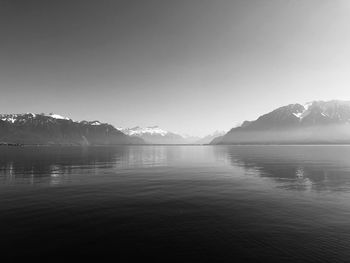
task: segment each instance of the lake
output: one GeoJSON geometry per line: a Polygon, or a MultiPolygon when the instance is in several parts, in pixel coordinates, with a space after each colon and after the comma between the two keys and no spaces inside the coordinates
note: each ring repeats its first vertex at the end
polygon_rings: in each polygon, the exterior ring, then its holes
{"type": "Polygon", "coordinates": [[[61,261],[71,259],[89,259],[127,262],[137,259],[159,261],[212,262],[344,262],[350,259],[350,146],[122,146],[118,147],[0,147],[0,221],[1,253],[6,262],[31,258],[44,261],[61,261]]]}

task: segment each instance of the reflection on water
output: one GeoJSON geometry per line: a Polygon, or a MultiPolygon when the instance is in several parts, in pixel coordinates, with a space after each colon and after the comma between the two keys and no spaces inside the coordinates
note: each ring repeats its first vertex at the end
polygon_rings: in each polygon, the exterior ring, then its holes
{"type": "Polygon", "coordinates": [[[2,258],[5,263],[17,258],[60,259],[64,262],[74,254],[79,261],[94,258],[97,262],[117,257],[122,262],[140,257],[164,262],[169,258],[180,262],[346,262],[350,257],[350,190],[350,147],[346,146],[123,146],[119,147],[48,147],[0,148],[0,226],[2,258]]]}
{"type": "Polygon", "coordinates": [[[0,148],[0,175],[3,183],[7,184],[18,183],[36,183],[49,182],[53,184],[59,183],[59,181],[76,172],[81,172],[85,169],[88,174],[97,167],[105,166],[110,167],[113,156],[117,156],[109,151],[98,151],[75,147],[70,148],[32,147],[27,147],[23,148],[0,148]]]}
{"type": "Polygon", "coordinates": [[[233,166],[242,167],[248,173],[252,173],[261,177],[267,177],[273,179],[282,188],[302,190],[319,190],[346,191],[350,189],[350,147],[346,146],[235,146],[231,147],[214,148],[215,151],[224,152],[230,160],[233,166]]]}
{"type": "Polygon", "coordinates": [[[119,147],[91,147],[87,148],[75,147],[36,147],[14,148],[0,148],[0,176],[2,183],[6,184],[21,183],[49,183],[54,185],[63,182],[69,182],[74,175],[80,176],[96,175],[105,171],[116,171],[126,169],[141,167],[153,167],[166,165],[172,160],[177,158],[178,151],[170,151],[165,146],[154,147],[123,146],[119,147]]]}
{"type": "Polygon", "coordinates": [[[72,147],[42,147],[0,148],[0,183],[5,184],[27,183],[31,184],[46,183],[53,185],[68,183],[81,176],[85,177],[104,174],[109,172],[118,173],[130,170],[147,169],[159,167],[171,167],[176,168],[193,166],[202,169],[209,165],[242,169],[244,174],[273,179],[277,187],[298,190],[320,190],[347,191],[350,187],[350,147],[346,146],[218,146],[214,147],[208,146],[124,146],[120,147],[92,147],[88,148],[72,147]]]}

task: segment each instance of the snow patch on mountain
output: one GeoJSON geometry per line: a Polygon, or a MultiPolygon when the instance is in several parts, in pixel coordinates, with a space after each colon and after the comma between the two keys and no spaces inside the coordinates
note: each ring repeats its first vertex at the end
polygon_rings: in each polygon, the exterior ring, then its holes
{"type": "Polygon", "coordinates": [[[52,119],[59,120],[69,120],[75,122],[75,121],[69,118],[58,114],[52,113],[47,114],[43,113],[37,114],[29,112],[25,113],[17,114],[0,114],[0,120],[12,123],[18,122],[25,123],[25,122],[41,116],[46,117],[47,117],[52,120],[52,119]]]}
{"type": "Polygon", "coordinates": [[[294,116],[298,118],[301,118],[302,114],[302,112],[297,112],[299,113],[293,113],[294,116]]]}
{"type": "Polygon", "coordinates": [[[204,136],[197,136],[179,133],[168,131],[162,129],[157,126],[153,126],[144,128],[137,126],[133,128],[120,128],[122,127],[116,128],[125,134],[131,136],[135,136],[143,138],[147,143],[161,144],[209,144],[212,139],[220,135],[223,135],[227,132],[221,131],[216,131],[208,135],[204,136]]]}
{"type": "Polygon", "coordinates": [[[155,135],[166,136],[169,132],[162,129],[157,126],[153,126],[144,128],[137,126],[133,128],[120,129],[122,132],[128,135],[133,136],[138,136],[146,134],[155,135]]]}
{"type": "Polygon", "coordinates": [[[51,117],[55,119],[70,120],[70,118],[59,115],[57,114],[51,113],[46,116],[51,117]]]}
{"type": "Polygon", "coordinates": [[[339,101],[333,100],[335,101],[317,101],[309,102],[304,104],[300,104],[304,109],[301,111],[294,112],[293,115],[299,119],[301,121],[312,113],[315,114],[315,111],[320,115],[325,118],[327,118],[340,121],[350,121],[350,119],[346,117],[347,115],[348,114],[344,114],[344,110],[346,107],[350,107],[350,103],[345,101],[339,101]]]}
{"type": "Polygon", "coordinates": [[[309,102],[302,104],[298,104],[300,105],[304,108],[303,109],[302,111],[297,110],[297,112],[295,112],[292,114],[300,120],[300,121],[310,113],[310,111],[309,110],[313,103],[314,102],[309,102]]]}
{"type": "Polygon", "coordinates": [[[96,126],[102,125],[102,123],[98,121],[93,121],[88,123],[91,125],[96,126]]]}
{"type": "Polygon", "coordinates": [[[16,121],[16,116],[2,116],[1,120],[4,121],[10,122],[13,123],[16,121]]]}

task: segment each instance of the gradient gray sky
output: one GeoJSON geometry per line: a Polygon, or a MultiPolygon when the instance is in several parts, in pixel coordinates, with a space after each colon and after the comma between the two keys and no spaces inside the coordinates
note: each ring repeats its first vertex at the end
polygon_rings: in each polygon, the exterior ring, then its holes
{"type": "Polygon", "coordinates": [[[76,119],[98,120],[125,127],[158,125],[166,129],[183,133],[204,135],[215,130],[229,129],[246,119],[254,119],[261,114],[288,103],[335,99],[350,100],[350,1],[344,0],[244,0],[240,1],[202,0],[178,0],[72,1],[32,1],[0,0],[0,113],[53,112],[76,119]]]}

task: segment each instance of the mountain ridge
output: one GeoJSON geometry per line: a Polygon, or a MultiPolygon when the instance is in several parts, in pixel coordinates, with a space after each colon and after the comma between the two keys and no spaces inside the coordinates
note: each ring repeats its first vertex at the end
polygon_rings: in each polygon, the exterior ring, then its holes
{"type": "Polygon", "coordinates": [[[304,144],[313,143],[350,143],[350,101],[331,100],[333,101],[315,101],[304,104],[291,104],[280,107],[268,113],[262,115],[253,121],[244,121],[241,126],[232,129],[221,138],[214,139],[210,144],[271,144],[300,143],[304,144]]]}
{"type": "Polygon", "coordinates": [[[143,128],[139,126],[135,126],[137,127],[129,128],[120,128],[120,131],[127,135],[134,137],[142,138],[146,143],[153,144],[185,144],[189,142],[184,138],[184,137],[179,134],[178,134],[168,131],[162,129],[158,126],[150,126],[143,128]]]}
{"type": "Polygon", "coordinates": [[[150,126],[143,128],[138,126],[131,128],[118,128],[119,130],[128,135],[131,136],[139,137],[143,139],[147,142],[153,144],[209,144],[214,137],[222,135],[226,132],[220,131],[216,131],[203,137],[197,136],[184,135],[162,129],[158,126],[150,126]]]}
{"type": "Polygon", "coordinates": [[[144,140],[137,138],[133,138],[124,134],[108,123],[102,123],[98,121],[74,121],[71,119],[54,113],[46,114],[23,113],[19,114],[0,114],[0,143],[5,144],[13,143],[20,144],[33,144],[56,145],[103,145],[126,144],[143,144],[144,140]]]}

